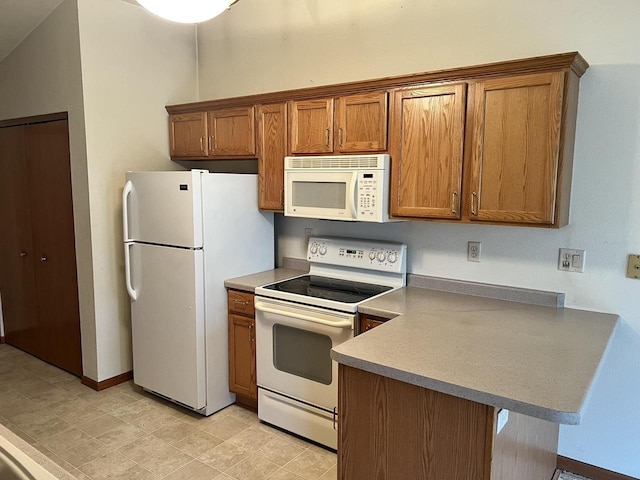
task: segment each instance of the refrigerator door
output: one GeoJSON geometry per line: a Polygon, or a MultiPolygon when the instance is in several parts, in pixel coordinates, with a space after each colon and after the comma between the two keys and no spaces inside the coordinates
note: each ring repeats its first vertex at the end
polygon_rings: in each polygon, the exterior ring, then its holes
{"type": "Polygon", "coordinates": [[[198,248],[203,246],[202,221],[202,194],[201,179],[203,171],[194,170],[192,171],[160,172],[127,172],[123,196],[124,242],[135,241],[155,244],[198,248]]]}
{"type": "Polygon", "coordinates": [[[130,268],[132,288],[137,292],[136,300],[132,301],[132,327],[134,383],[197,410],[202,409],[206,403],[204,272],[202,251],[134,243],[125,246],[130,249],[130,268]]]}

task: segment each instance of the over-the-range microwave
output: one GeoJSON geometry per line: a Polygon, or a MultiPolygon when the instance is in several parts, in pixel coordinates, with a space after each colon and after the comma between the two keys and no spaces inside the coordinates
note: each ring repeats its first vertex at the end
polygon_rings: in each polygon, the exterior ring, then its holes
{"type": "Polygon", "coordinates": [[[285,157],[284,171],[285,185],[284,197],[285,201],[284,216],[336,220],[372,222],[390,222],[388,214],[388,198],[390,159],[388,154],[368,155],[289,157],[285,157]]]}

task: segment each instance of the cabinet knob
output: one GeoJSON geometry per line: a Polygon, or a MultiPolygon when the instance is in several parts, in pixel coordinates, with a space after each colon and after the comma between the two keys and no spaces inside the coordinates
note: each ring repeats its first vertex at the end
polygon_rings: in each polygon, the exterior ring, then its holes
{"type": "Polygon", "coordinates": [[[42,261],[40,262],[45,262],[47,261],[47,257],[46,255],[42,255],[40,259],[42,261]]]}
{"type": "Polygon", "coordinates": [[[21,257],[25,257],[27,256],[27,252],[23,251],[21,251],[20,254],[21,257]]]}

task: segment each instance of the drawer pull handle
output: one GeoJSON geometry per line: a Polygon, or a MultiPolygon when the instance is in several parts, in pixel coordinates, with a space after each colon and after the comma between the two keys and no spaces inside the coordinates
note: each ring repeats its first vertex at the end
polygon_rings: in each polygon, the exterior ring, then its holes
{"type": "Polygon", "coordinates": [[[239,305],[249,305],[249,302],[247,301],[240,300],[234,299],[234,304],[239,305]]]}

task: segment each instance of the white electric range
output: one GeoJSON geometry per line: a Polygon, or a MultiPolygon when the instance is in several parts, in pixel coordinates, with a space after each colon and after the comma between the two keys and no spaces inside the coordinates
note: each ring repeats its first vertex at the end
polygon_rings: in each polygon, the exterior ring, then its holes
{"type": "Polygon", "coordinates": [[[337,413],[337,363],[331,359],[330,352],[333,347],[354,337],[358,304],[406,285],[406,244],[334,237],[314,237],[309,240],[307,255],[311,267],[308,274],[257,288],[255,301],[256,319],[256,350],[258,397],[258,415],[260,419],[331,448],[337,449],[336,417],[337,413]]]}

